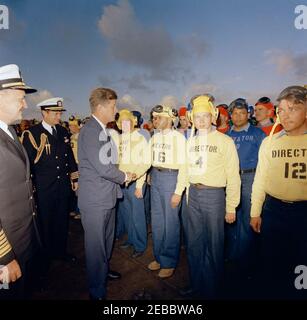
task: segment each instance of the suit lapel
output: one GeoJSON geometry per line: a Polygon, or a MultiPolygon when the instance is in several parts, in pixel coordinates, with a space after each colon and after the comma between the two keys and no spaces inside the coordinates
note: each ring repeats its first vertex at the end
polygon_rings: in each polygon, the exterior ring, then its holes
{"type": "MultiPolygon", "coordinates": [[[[27,157],[23,148],[20,144],[14,140],[5,132],[1,129],[0,128],[0,133],[2,137],[9,145],[13,146],[13,150],[15,150],[20,156],[23,161],[26,162],[26,159],[27,157]]],[[[16,139],[17,138],[18,140],[18,138],[15,132],[16,139]]]]}
{"type": "Polygon", "coordinates": [[[25,150],[20,141],[16,133],[15,129],[12,128],[14,127],[8,126],[10,127],[10,131],[12,134],[14,138],[14,140],[13,141],[18,148],[22,153],[25,158],[26,158],[26,154],[27,155],[25,150]]]}
{"type": "Polygon", "coordinates": [[[100,131],[103,130],[103,129],[97,120],[92,116],[91,117],[89,120],[89,125],[96,128],[96,129],[100,131]]]}
{"type": "Polygon", "coordinates": [[[105,130],[101,127],[100,123],[93,117],[90,117],[92,118],[88,121],[91,121],[90,125],[96,128],[100,135],[102,131],[103,133],[103,134],[107,139],[111,139],[107,137],[110,137],[109,133],[107,128],[105,126],[105,130]]]}
{"type": "Polygon", "coordinates": [[[110,147],[107,152],[107,155],[113,164],[118,164],[118,155],[116,146],[114,141],[113,141],[108,128],[105,127],[105,131],[94,117],[90,117],[92,118],[88,121],[92,121],[91,124],[91,126],[95,127],[99,133],[99,138],[101,138],[102,131],[105,138],[105,142],[106,141],[110,143],[110,147]]]}

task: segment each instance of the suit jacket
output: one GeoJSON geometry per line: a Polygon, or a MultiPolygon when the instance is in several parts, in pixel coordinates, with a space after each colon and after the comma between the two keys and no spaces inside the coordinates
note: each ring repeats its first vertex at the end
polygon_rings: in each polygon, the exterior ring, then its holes
{"type": "Polygon", "coordinates": [[[117,154],[115,144],[110,141],[111,137],[106,135],[102,128],[95,118],[91,117],[90,119],[81,130],[79,135],[78,142],[79,178],[78,205],[80,209],[86,212],[90,207],[99,207],[103,209],[111,209],[115,207],[117,198],[122,197],[122,193],[119,185],[123,183],[125,179],[125,174],[117,168],[116,162],[117,154]],[[111,159],[112,157],[112,163],[103,160],[111,159]]]}
{"type": "MultiPolygon", "coordinates": [[[[7,240],[11,247],[9,252],[0,258],[0,265],[4,265],[15,259],[20,263],[27,261],[31,257],[36,241],[35,231],[33,221],[36,215],[36,210],[33,195],[33,190],[30,175],[30,167],[27,155],[21,144],[16,142],[12,139],[0,128],[0,220],[0,233],[4,233],[7,240]]],[[[16,133],[14,138],[18,139],[16,133]]]]}

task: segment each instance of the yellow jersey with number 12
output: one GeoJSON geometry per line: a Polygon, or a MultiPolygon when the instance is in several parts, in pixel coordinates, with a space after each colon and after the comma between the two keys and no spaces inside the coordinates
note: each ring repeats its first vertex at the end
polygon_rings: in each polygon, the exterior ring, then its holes
{"type": "Polygon", "coordinates": [[[284,132],[273,135],[271,142],[268,137],[264,139],[259,151],[259,159],[252,192],[252,198],[251,217],[260,217],[266,194],[281,200],[288,201],[302,201],[307,200],[307,134],[296,136],[288,136],[284,132]]]}

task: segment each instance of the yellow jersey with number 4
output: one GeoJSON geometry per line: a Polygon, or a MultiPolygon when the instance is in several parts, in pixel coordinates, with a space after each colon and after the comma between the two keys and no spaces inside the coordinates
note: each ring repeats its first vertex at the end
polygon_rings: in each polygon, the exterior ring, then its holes
{"type": "Polygon", "coordinates": [[[240,192],[241,182],[239,172],[239,159],[235,145],[232,139],[226,135],[215,130],[206,135],[190,137],[187,143],[187,168],[188,182],[191,184],[202,184],[213,187],[226,187],[226,212],[233,214],[240,201],[240,192]]]}

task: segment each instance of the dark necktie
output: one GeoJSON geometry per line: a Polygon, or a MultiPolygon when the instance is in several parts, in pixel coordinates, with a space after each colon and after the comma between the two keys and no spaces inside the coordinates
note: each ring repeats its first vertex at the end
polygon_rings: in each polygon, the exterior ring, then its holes
{"type": "Polygon", "coordinates": [[[19,145],[20,145],[20,142],[18,138],[15,130],[12,126],[8,126],[8,129],[12,135],[15,142],[19,145]]]}
{"type": "Polygon", "coordinates": [[[23,150],[21,143],[17,135],[15,130],[12,126],[8,126],[8,130],[9,130],[13,137],[14,141],[20,150],[24,153],[23,150]]]}
{"type": "Polygon", "coordinates": [[[52,134],[56,139],[57,137],[57,132],[54,126],[52,126],[52,134]]]}

